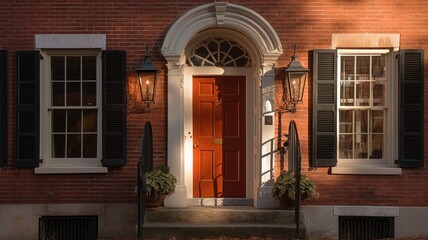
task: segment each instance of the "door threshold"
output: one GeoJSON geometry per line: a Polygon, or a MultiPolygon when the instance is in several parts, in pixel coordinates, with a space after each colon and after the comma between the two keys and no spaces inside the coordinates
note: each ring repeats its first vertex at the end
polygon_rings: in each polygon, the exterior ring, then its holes
{"type": "Polygon", "coordinates": [[[241,198],[188,198],[187,201],[187,205],[190,206],[253,206],[254,202],[253,203],[253,199],[241,198]]]}

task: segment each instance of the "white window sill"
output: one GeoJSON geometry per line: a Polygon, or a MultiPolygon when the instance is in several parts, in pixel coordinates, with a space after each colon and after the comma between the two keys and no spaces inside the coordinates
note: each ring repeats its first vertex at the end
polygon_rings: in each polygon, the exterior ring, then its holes
{"type": "Polygon", "coordinates": [[[399,215],[399,208],[397,207],[372,206],[335,206],[333,211],[335,216],[366,216],[387,217],[398,217],[399,215]]]}
{"type": "Polygon", "coordinates": [[[335,174],[356,175],[401,175],[402,173],[402,169],[393,167],[369,166],[360,167],[356,166],[339,166],[337,167],[332,167],[331,170],[331,174],[335,174]]]}
{"type": "Polygon", "coordinates": [[[97,167],[93,166],[95,167],[39,167],[34,169],[34,173],[37,174],[103,174],[108,172],[108,168],[106,167],[97,167]]]}

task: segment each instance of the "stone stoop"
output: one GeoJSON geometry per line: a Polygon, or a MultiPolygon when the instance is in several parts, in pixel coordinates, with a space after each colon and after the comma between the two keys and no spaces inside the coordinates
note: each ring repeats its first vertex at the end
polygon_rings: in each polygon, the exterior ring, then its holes
{"type": "MultiPolygon", "coordinates": [[[[150,209],[146,210],[146,216],[143,228],[143,239],[169,239],[173,237],[178,240],[183,239],[198,239],[218,237],[250,238],[253,237],[268,237],[272,239],[292,239],[296,237],[296,225],[294,222],[294,210],[265,209],[256,209],[250,206],[202,206],[190,206],[186,208],[166,208],[150,209]]],[[[300,239],[305,239],[305,227],[300,223],[300,239]]]]}

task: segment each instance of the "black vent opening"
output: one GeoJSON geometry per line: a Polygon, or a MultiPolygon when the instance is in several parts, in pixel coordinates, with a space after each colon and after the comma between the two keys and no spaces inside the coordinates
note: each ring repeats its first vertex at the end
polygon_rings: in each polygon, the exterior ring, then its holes
{"type": "Polygon", "coordinates": [[[368,240],[375,239],[394,238],[394,217],[377,217],[355,216],[339,216],[339,240],[368,240]]]}
{"type": "Polygon", "coordinates": [[[39,218],[39,240],[94,240],[98,238],[98,216],[43,216],[39,218]]]}

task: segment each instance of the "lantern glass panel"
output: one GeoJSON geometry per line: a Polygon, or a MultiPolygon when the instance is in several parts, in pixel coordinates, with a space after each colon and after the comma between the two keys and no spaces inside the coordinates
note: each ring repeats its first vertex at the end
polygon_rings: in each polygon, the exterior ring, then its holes
{"type": "Polygon", "coordinates": [[[302,100],[306,77],[306,72],[289,72],[288,74],[289,100],[292,104],[296,104],[300,101],[302,100]]]}
{"type": "Polygon", "coordinates": [[[156,73],[148,72],[139,72],[138,74],[138,78],[140,90],[141,98],[143,102],[153,102],[154,100],[154,95],[155,83],[156,73]]]}

